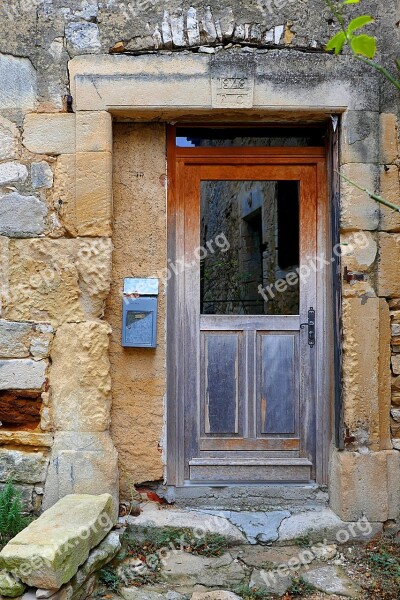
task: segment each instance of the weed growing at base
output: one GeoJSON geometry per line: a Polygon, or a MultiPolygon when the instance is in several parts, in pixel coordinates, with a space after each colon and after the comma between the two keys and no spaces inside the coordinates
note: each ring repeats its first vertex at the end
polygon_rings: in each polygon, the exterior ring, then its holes
{"type": "Polygon", "coordinates": [[[223,536],[213,533],[209,533],[196,537],[191,529],[170,527],[161,530],[155,527],[147,527],[136,540],[134,534],[124,534],[123,541],[126,546],[123,557],[129,559],[129,563],[134,564],[134,567],[122,564],[117,568],[107,567],[102,570],[100,576],[100,583],[111,591],[116,592],[121,585],[141,586],[147,584],[158,582],[162,562],[168,554],[180,551],[209,557],[222,555],[227,546],[227,541],[223,536]]]}
{"type": "Polygon", "coordinates": [[[0,550],[16,535],[26,527],[28,526],[32,519],[33,518],[23,515],[23,505],[20,492],[16,489],[11,480],[8,480],[0,494],[0,550]]]}

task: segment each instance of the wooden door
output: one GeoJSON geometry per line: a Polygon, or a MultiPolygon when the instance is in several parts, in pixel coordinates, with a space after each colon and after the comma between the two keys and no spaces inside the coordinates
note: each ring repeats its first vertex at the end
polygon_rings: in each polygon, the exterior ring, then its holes
{"type": "MultiPolygon", "coordinates": [[[[196,152],[182,149],[174,158],[174,167],[169,179],[172,190],[169,196],[170,280],[168,284],[169,321],[168,328],[168,376],[173,379],[174,410],[169,412],[168,443],[176,460],[168,465],[168,483],[257,482],[303,482],[315,479],[316,456],[317,364],[313,327],[320,300],[317,296],[317,227],[318,166],[309,149],[255,149],[244,151],[213,148],[196,152]]],[[[314,149],[314,153],[322,157],[322,149],[314,149]]]]}

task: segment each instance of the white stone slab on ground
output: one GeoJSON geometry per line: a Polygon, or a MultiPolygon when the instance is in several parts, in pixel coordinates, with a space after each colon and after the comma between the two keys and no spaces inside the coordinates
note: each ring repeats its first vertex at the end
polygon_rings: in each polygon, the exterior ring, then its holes
{"type": "Polygon", "coordinates": [[[9,542],[0,553],[0,567],[12,573],[29,586],[47,589],[58,589],[75,575],[80,567],[88,558],[90,550],[100,543],[113,526],[114,503],[111,494],[93,495],[76,495],[66,495],[9,542]]]}

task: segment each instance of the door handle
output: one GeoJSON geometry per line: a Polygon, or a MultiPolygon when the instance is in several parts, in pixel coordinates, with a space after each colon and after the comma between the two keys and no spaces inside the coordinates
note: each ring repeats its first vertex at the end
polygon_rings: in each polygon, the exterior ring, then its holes
{"type": "Polygon", "coordinates": [[[300,328],[303,329],[306,327],[308,328],[308,343],[310,347],[314,347],[316,338],[315,333],[315,309],[311,306],[308,311],[308,321],[309,322],[300,324],[300,328]]]}

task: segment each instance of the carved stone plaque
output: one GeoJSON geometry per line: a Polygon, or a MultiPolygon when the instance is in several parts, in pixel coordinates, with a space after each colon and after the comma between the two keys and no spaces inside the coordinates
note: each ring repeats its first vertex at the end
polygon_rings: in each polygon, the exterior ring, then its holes
{"type": "Polygon", "coordinates": [[[255,63],[253,57],[238,57],[231,56],[227,57],[215,57],[211,64],[211,76],[212,108],[249,108],[253,107],[254,86],[255,74],[255,63]]]}

